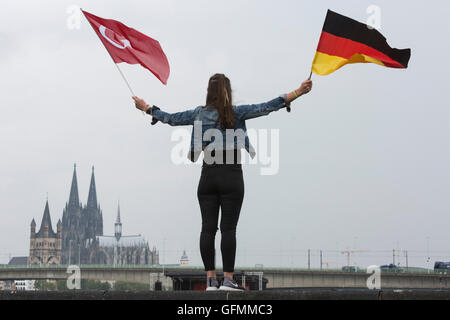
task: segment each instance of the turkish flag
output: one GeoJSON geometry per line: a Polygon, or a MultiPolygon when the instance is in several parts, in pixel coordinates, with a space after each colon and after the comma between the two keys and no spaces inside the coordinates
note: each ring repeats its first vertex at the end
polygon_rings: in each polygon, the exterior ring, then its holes
{"type": "Polygon", "coordinates": [[[109,19],[104,19],[82,10],[81,10],[99,37],[115,63],[125,62],[131,64],[139,64],[153,73],[163,84],[167,84],[167,80],[170,73],[170,68],[167,58],[158,41],[147,36],[134,29],[129,27],[118,21],[109,19]]]}

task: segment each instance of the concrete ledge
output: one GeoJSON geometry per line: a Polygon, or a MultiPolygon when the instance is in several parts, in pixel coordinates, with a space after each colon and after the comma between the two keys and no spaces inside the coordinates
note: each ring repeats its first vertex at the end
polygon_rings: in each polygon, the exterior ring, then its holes
{"type": "Polygon", "coordinates": [[[121,291],[83,291],[39,292],[16,292],[0,291],[0,300],[450,300],[450,290],[427,290],[423,289],[391,290],[344,289],[322,289],[312,288],[310,289],[270,290],[263,291],[231,292],[211,292],[189,291],[168,291],[164,292],[146,291],[135,292],[121,291]]]}

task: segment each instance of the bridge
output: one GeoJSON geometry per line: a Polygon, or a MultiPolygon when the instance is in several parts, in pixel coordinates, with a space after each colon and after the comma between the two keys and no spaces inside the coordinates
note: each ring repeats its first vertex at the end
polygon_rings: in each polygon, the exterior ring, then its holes
{"type": "MultiPolygon", "coordinates": [[[[356,272],[346,272],[335,270],[317,270],[270,268],[236,268],[236,272],[243,274],[260,274],[268,280],[267,289],[280,288],[367,288],[367,280],[370,275],[364,271],[356,272]]],[[[165,289],[172,290],[172,279],[167,275],[182,272],[193,272],[200,273],[204,270],[199,267],[190,267],[186,266],[172,267],[137,265],[123,265],[119,266],[99,265],[80,265],[80,271],[81,279],[107,281],[119,281],[148,284],[150,289],[154,289],[155,282],[160,281],[165,289]]],[[[381,289],[450,289],[450,274],[441,274],[429,270],[421,272],[414,271],[397,273],[381,272],[381,289]]],[[[0,281],[11,280],[67,280],[72,274],[67,266],[0,266],[0,281]]]]}

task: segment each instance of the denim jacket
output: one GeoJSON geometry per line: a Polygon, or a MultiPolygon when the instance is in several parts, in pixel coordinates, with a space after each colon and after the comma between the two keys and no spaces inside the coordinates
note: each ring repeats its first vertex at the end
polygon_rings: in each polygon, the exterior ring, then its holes
{"type": "Polygon", "coordinates": [[[266,115],[282,108],[291,106],[286,102],[287,96],[283,95],[267,102],[259,104],[247,105],[233,106],[234,116],[234,128],[225,130],[220,127],[218,110],[214,107],[210,106],[199,106],[195,109],[174,113],[168,113],[161,110],[157,107],[153,105],[151,113],[153,118],[152,125],[156,124],[159,121],[174,126],[193,125],[191,137],[191,149],[188,156],[191,161],[195,162],[202,151],[209,146],[214,145],[214,149],[224,149],[224,150],[245,148],[252,158],[256,155],[255,151],[249,140],[247,135],[246,120],[255,118],[266,115]],[[217,138],[223,137],[222,140],[217,138]]]}

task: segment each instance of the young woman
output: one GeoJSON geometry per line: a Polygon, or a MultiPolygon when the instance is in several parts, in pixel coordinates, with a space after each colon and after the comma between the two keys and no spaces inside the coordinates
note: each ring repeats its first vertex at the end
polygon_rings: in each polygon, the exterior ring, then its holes
{"type": "Polygon", "coordinates": [[[236,248],[236,230],[244,195],[244,185],[240,157],[240,149],[244,148],[254,157],[254,152],[246,132],[246,120],[269,114],[282,108],[289,107],[291,102],[310,91],[312,87],[312,81],[308,79],[302,83],[298,89],[262,104],[232,106],[232,93],[229,79],[224,74],[215,74],[210,78],[207,91],[206,104],[191,110],[171,114],[164,112],[155,106],[151,107],[142,99],[133,97],[137,109],[144,111],[153,117],[152,125],[159,121],[173,126],[186,125],[194,125],[191,140],[191,150],[188,156],[192,161],[196,161],[200,153],[204,151],[204,158],[200,180],[197,191],[202,219],[202,226],[200,238],[200,247],[201,255],[207,275],[207,290],[223,290],[238,291],[245,290],[233,280],[236,248]],[[222,236],[221,241],[221,248],[223,263],[224,279],[220,288],[215,271],[215,250],[214,245],[216,232],[218,228],[219,208],[221,211],[220,228],[222,236]]]}

